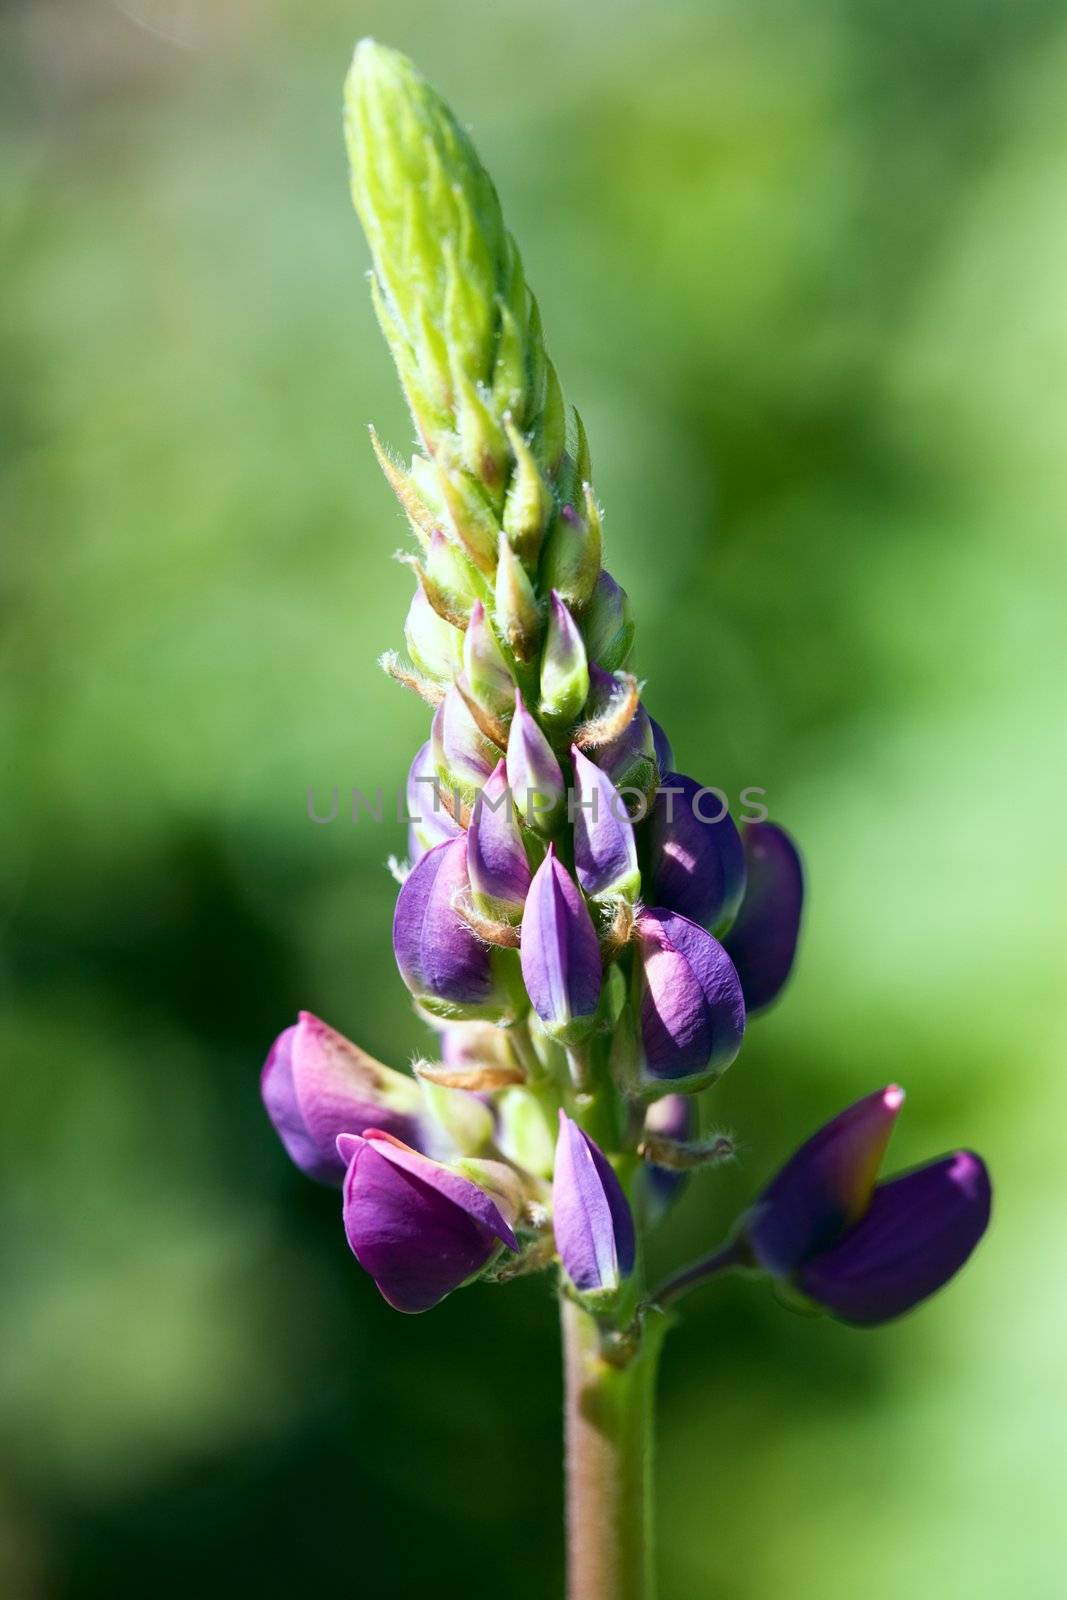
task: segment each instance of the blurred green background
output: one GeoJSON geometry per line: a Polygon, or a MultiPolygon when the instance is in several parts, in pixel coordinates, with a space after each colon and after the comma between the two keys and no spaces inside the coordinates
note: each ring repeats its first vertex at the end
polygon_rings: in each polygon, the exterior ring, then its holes
{"type": "Polygon", "coordinates": [[[400,449],[411,435],[361,279],[368,259],[346,195],[338,100],[352,41],[368,31],[411,52],[475,130],[523,249],[566,389],[586,416],[614,571],[636,599],[649,706],[670,727],[683,769],[731,791],[758,784],[805,849],[812,894],[802,957],[788,998],[751,1036],[708,1111],[744,1141],[740,1166],[693,1184],[662,1252],[665,1266],[710,1243],[780,1158],[828,1113],[895,1076],[910,1089],[895,1165],[969,1143],[987,1154],[999,1188],[994,1231],[956,1287],[911,1319],[871,1335],[793,1317],[752,1285],[730,1283],[693,1298],[664,1360],[659,1460],[662,1599],[1063,1600],[1065,1363],[1063,698],[1067,384],[1067,10],[1044,0],[676,0],[423,5],[332,0],[34,0],[2,9],[4,558],[0,705],[3,1070],[0,1358],[0,1591],[6,1597],[470,1593],[542,1600],[560,1592],[559,1400],[553,1302],[544,1281],[465,1292],[421,1320],[389,1313],[346,1251],[334,1194],[309,1186],[286,1163],[258,1103],[257,1071],[272,1036],[305,1004],[396,1065],[421,1041],[388,949],[393,885],[381,866],[401,828],[308,822],[306,789],[397,787],[426,717],[374,664],[399,639],[410,577],[388,558],[404,534],[363,431],[369,418],[400,449]]]}

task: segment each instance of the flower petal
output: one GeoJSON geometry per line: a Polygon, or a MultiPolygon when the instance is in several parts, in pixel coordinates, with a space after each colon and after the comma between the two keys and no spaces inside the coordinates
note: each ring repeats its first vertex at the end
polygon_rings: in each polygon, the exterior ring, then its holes
{"type": "Polygon", "coordinates": [[[703,789],[693,778],[672,772],[663,773],[648,822],[651,879],[648,893],[653,903],[679,913],[710,929],[733,919],[745,893],[745,857],[740,835],[726,806],[713,791],[703,789]]]}
{"type": "Polygon", "coordinates": [[[614,1292],[633,1269],[636,1249],[634,1226],[629,1204],[615,1172],[597,1144],[560,1109],[553,1182],[553,1218],[557,1248],[570,1281],[582,1292],[614,1292]]]}
{"type": "Polygon", "coordinates": [[[789,978],[796,950],[804,893],[802,865],[796,847],[786,831],[772,823],[747,823],[742,831],[747,868],[747,888],[736,920],[723,941],[738,971],[750,1015],[772,1004],[789,978]]]}
{"type": "Polygon", "coordinates": [[[987,1228],[991,1207],[991,1187],[987,1169],[979,1157],[969,1152],[958,1152],[877,1186],[867,1214],[832,1247],[802,1266],[795,1280],[802,1291],[840,1320],[862,1326],[874,1326],[904,1313],[945,1285],[966,1262],[987,1228]]]}
{"type": "Polygon", "coordinates": [[[641,882],[633,827],[623,801],[608,775],[573,746],[571,752],[577,789],[577,804],[574,810],[574,846],[576,875],[583,891],[591,897],[622,895],[632,899],[639,891],[641,882]]]}
{"type": "Polygon", "coordinates": [[[505,1002],[495,983],[489,949],[478,940],[454,908],[454,896],[469,893],[467,866],[467,835],[463,834],[432,849],[415,865],[400,890],[395,911],[393,931],[394,952],[402,978],[413,995],[429,1010],[457,1016],[497,1015],[505,1009],[505,1002]]]}
{"type": "Polygon", "coordinates": [[[504,760],[502,758],[475,803],[467,832],[467,864],[475,906],[486,915],[512,922],[519,922],[531,880],[531,871],[521,836],[507,780],[504,760]]]}
{"type": "Polygon", "coordinates": [[[636,920],[638,959],[635,966],[642,1061],[640,1070],[645,1083],[684,1084],[690,1089],[697,1089],[720,1075],[738,1054],[745,1026],[745,1011],[739,981],[725,950],[713,936],[686,918],[658,908],[642,909],[636,920]]]}
{"type": "Polygon", "coordinates": [[[596,932],[581,894],[551,847],[532,881],[522,921],[520,952],[523,979],[532,1004],[544,1024],[562,1029],[594,1017],[599,1002],[602,979],[602,961],[596,932]]]}

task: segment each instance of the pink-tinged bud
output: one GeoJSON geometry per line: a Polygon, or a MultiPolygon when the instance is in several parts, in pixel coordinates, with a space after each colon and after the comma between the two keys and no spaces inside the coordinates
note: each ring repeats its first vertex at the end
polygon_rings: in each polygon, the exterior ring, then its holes
{"type": "Polygon", "coordinates": [[[467,865],[475,908],[487,917],[512,923],[520,922],[532,874],[523,844],[507,779],[505,763],[501,758],[475,803],[467,833],[467,865]]]}
{"type": "Polygon", "coordinates": [[[266,1110],[290,1158],[304,1173],[320,1182],[340,1186],[346,1168],[336,1152],[337,1135],[375,1124],[411,1143],[423,1144],[422,1096],[415,1080],[378,1062],[312,1014],[301,1011],[297,1024],[285,1030],[274,1042],[262,1072],[261,1092],[266,1110]]]}
{"type": "Polygon", "coordinates": [[[625,803],[606,774],[573,745],[571,752],[577,791],[572,805],[576,875],[583,892],[594,899],[619,896],[634,900],[640,891],[641,883],[634,832],[625,803]]]}
{"type": "Polygon", "coordinates": [[[602,980],[602,961],[596,932],[581,893],[550,847],[546,857],[533,878],[522,922],[520,953],[523,978],[532,1004],[549,1034],[565,1043],[576,1040],[588,1032],[599,1003],[602,980]]]}
{"type": "Polygon", "coordinates": [[[650,877],[648,892],[652,902],[713,930],[732,923],[745,891],[745,856],[741,839],[724,797],[714,790],[705,788],[686,775],[664,772],[648,821],[650,877]]]}
{"type": "Polygon", "coordinates": [[[744,824],[742,836],[747,866],[747,886],[736,920],[723,941],[738,971],[750,1015],[774,1003],[788,979],[796,952],[804,894],[803,871],[799,853],[785,830],[770,822],[744,824]]]}
{"type": "Polygon", "coordinates": [[[475,700],[494,716],[506,722],[510,717],[515,693],[515,683],[495,634],[490,624],[483,604],[480,600],[474,606],[463,642],[463,663],[469,689],[475,700]]]}
{"type": "MultiPolygon", "coordinates": [[[[610,777],[617,789],[624,792],[631,814],[643,815],[652,798],[658,776],[658,770],[651,721],[642,704],[618,737],[595,749],[596,764],[610,777]]],[[[590,667],[590,684],[589,717],[594,718],[620,696],[620,681],[596,667],[590,667]]]]}
{"type": "Polygon", "coordinates": [[[456,1289],[476,1278],[504,1247],[516,1251],[519,1242],[495,1201],[477,1183],[431,1160],[383,1131],[368,1128],[362,1136],[341,1136],[338,1147],[345,1164],[343,1219],[349,1246],[389,1304],[404,1313],[418,1313],[431,1308],[456,1289]]]}
{"type": "Polygon", "coordinates": [[[594,662],[605,673],[611,673],[626,667],[634,643],[635,627],[631,605],[626,593],[606,570],[601,570],[591,597],[581,616],[581,628],[591,669],[594,662]]]}
{"type": "Polygon", "coordinates": [[[510,1008],[506,993],[498,983],[490,951],[474,934],[455,908],[470,892],[467,864],[468,837],[464,834],[432,849],[414,866],[402,887],[397,902],[393,930],[394,951],[401,976],[413,996],[432,1015],[459,1019],[479,1017],[497,1019],[508,1014],[510,1008]]]}
{"type": "Polygon", "coordinates": [[[461,667],[464,636],[457,627],[443,618],[433,609],[422,588],[418,587],[413,595],[405,625],[405,640],[410,658],[417,669],[428,676],[441,681],[451,682],[461,667]]]}
{"type": "Polygon", "coordinates": [[[564,813],[566,794],[563,773],[545,734],[523,703],[520,694],[516,690],[514,712],[509,733],[506,760],[507,777],[515,805],[523,822],[549,837],[556,829],[564,813]]]}
{"type": "Polygon", "coordinates": [[[581,713],[589,693],[589,674],[584,645],[579,631],[569,610],[557,592],[551,591],[546,637],[541,664],[539,714],[551,723],[562,725],[574,722],[581,713]]]}
{"type": "Polygon", "coordinates": [[[553,1223],[557,1248],[566,1273],[574,1287],[583,1294],[608,1297],[617,1293],[624,1279],[633,1272],[636,1250],[634,1224],[629,1204],[615,1171],[594,1141],[561,1109],[553,1181],[553,1223]]]}
{"type": "Polygon", "coordinates": [[[406,811],[410,823],[409,838],[409,858],[413,865],[433,846],[458,836],[463,831],[445,806],[441,783],[434,766],[431,744],[428,740],[419,749],[410,767],[406,787],[406,811]]]}
{"type": "Polygon", "coordinates": [[[601,514],[587,484],[582,514],[571,504],[563,505],[550,532],[541,562],[541,583],[558,593],[568,606],[578,610],[587,605],[593,595],[601,568],[602,544],[601,514]]]}
{"type": "Polygon", "coordinates": [[[465,804],[470,805],[489,777],[496,762],[498,752],[478,727],[456,688],[451,687],[435,711],[431,727],[431,745],[434,768],[441,784],[448,794],[458,793],[465,804]]]}
{"type": "Polygon", "coordinates": [[[692,1092],[715,1080],[731,1064],[740,1049],[745,1023],[745,1009],[740,984],[730,959],[719,942],[698,925],[681,916],[654,908],[641,911],[636,919],[637,955],[634,971],[639,1050],[637,1089],[645,1093],[672,1088],[692,1092]]]}

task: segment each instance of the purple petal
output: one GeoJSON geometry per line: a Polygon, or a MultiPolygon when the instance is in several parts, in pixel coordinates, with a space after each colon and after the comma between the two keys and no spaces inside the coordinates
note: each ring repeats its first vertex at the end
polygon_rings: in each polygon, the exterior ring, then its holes
{"type": "Polygon", "coordinates": [[[471,611],[467,630],[463,639],[463,662],[469,686],[477,702],[498,715],[510,716],[515,690],[515,684],[500,646],[488,620],[484,604],[478,600],[471,611]]]}
{"type": "Polygon", "coordinates": [[[412,863],[433,846],[458,836],[463,831],[445,807],[442,797],[441,784],[434,767],[431,745],[428,740],[419,749],[410,767],[406,787],[406,811],[412,825],[410,832],[419,848],[412,848],[413,840],[409,835],[409,852],[412,863]]]}
{"type": "Polygon", "coordinates": [[[506,765],[508,782],[517,808],[523,820],[542,831],[551,832],[561,810],[566,793],[562,770],[543,731],[523,703],[520,692],[516,689],[514,714],[509,732],[506,765]]]}
{"type": "Polygon", "coordinates": [[[844,1230],[861,1218],[868,1207],[895,1122],[904,1100],[904,1091],[895,1085],[862,1098],[825,1125],[795,1153],[759,1197],[745,1226],[755,1258],[768,1271],[780,1275],[791,1273],[807,1259],[832,1244],[844,1230]]]}
{"type": "Polygon", "coordinates": [[[786,831],[772,823],[748,823],[743,826],[742,834],[747,865],[747,888],[736,920],[723,941],[738,970],[750,1014],[764,1008],[775,1000],[789,977],[795,954],[803,900],[803,875],[800,856],[786,831]]]}
{"type": "Polygon", "coordinates": [[[394,952],[402,978],[413,995],[431,1010],[484,1009],[491,1012],[499,1008],[500,996],[497,992],[488,948],[479,941],[453,907],[454,896],[469,892],[467,865],[467,835],[434,847],[415,865],[399,892],[393,927],[394,952]]]}
{"type": "Polygon", "coordinates": [[[495,764],[497,752],[478,727],[457,689],[453,686],[447,692],[434,714],[431,726],[431,746],[434,769],[441,782],[449,792],[457,788],[465,800],[470,802],[488,779],[495,764]]]}
{"type": "Polygon", "coordinates": [[[377,1130],[368,1130],[365,1138],[343,1138],[340,1149],[350,1159],[344,1185],[343,1217],[347,1239],[355,1256],[375,1280],[385,1299],[399,1311],[414,1313],[429,1309],[451,1292],[478,1274],[496,1253],[501,1242],[514,1251],[518,1244],[510,1227],[483,1189],[377,1130]]]}
{"type": "Polygon", "coordinates": [[[831,1248],[803,1265],[795,1280],[802,1291],[842,1321],[871,1327],[905,1313],[944,1285],[964,1265],[987,1228],[991,1207],[991,1187],[987,1169],[979,1157],[969,1152],[958,1152],[877,1186],[866,1215],[831,1248]]]}
{"type": "Polygon", "coordinates": [[[520,921],[531,878],[531,871],[517,821],[506,774],[505,763],[502,758],[475,803],[467,833],[467,865],[475,906],[487,915],[512,922],[520,921]]]}
{"type": "Polygon", "coordinates": [[[638,946],[639,1021],[645,1077],[660,1082],[687,1082],[692,1089],[718,1077],[738,1054],[744,1030],[745,1012],[739,981],[728,956],[719,942],[702,928],[679,915],[655,908],[643,910],[636,919],[638,946]]]}
{"type": "Polygon", "coordinates": [[[588,896],[614,895],[636,896],[641,886],[633,827],[624,803],[607,774],[573,746],[571,752],[577,789],[577,804],[574,808],[574,844],[576,875],[582,888],[588,896]]]}
{"type": "Polygon", "coordinates": [[[605,569],[601,569],[591,598],[581,613],[581,627],[591,668],[594,662],[607,673],[625,667],[633,642],[635,630],[631,607],[626,593],[605,569]]]}
{"type": "Polygon", "coordinates": [[[300,1169],[319,1182],[340,1186],[346,1167],[336,1151],[336,1136],[375,1124],[413,1144],[420,1142],[420,1092],[414,1080],[381,1064],[310,1013],[301,1012],[298,1024],[285,1030],[273,1044],[261,1075],[261,1093],[267,1112],[289,1156],[300,1169]]]}
{"type": "Polygon", "coordinates": [[[522,921],[520,952],[523,979],[532,1004],[542,1022],[561,1028],[594,1015],[599,1002],[602,978],[602,963],[596,931],[581,894],[551,847],[533,878],[522,921]]]}
{"type": "Polygon", "coordinates": [[[664,774],[649,816],[648,831],[651,878],[649,894],[654,903],[711,928],[734,918],[745,890],[745,860],[741,837],[724,803],[714,792],[705,790],[693,778],[669,771],[664,774]]]}
{"type": "Polygon", "coordinates": [[[571,1283],[581,1292],[614,1291],[633,1270],[636,1251],[634,1225],[629,1205],[615,1172],[596,1143],[560,1109],[553,1182],[553,1221],[558,1252],[571,1283]]]}

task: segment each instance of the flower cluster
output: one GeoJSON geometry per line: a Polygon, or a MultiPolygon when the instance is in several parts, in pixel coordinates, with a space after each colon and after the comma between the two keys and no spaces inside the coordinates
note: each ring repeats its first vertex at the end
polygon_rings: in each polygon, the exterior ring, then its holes
{"type": "MultiPolygon", "coordinates": [[[[649,714],[630,668],[635,630],[628,596],[602,565],[602,512],[593,491],[586,433],[545,351],[539,314],[492,185],[464,132],[406,59],[365,40],[347,81],[346,120],[355,204],[372,249],[372,297],[413,417],[419,448],[406,466],[373,444],[414,534],[416,587],[405,628],[408,662],[389,656],[386,667],[434,707],[429,736],[410,763],[408,855],[392,931],[398,970],[436,1043],[410,1076],[383,1065],[308,1014],[276,1040],[263,1073],[263,1101],[291,1158],[313,1178],[341,1186],[347,1242],[393,1307],[422,1312],[465,1283],[560,1265],[564,1288],[618,1330],[642,1305],[641,1238],[670,1208],[690,1170],[730,1155],[729,1140],[700,1138],[698,1098],[738,1056],[748,1020],[776,1001],[793,967],[804,892],[800,856],[781,826],[708,816],[697,777],[678,772],[668,736],[649,714]]],[[[798,1151],[701,1276],[725,1263],[762,1270],[807,1302],[857,1324],[885,1320],[930,1294],[966,1259],[988,1219],[989,1185],[978,1158],[961,1154],[876,1188],[875,1176],[901,1096],[893,1089],[859,1102],[798,1151]]]]}

